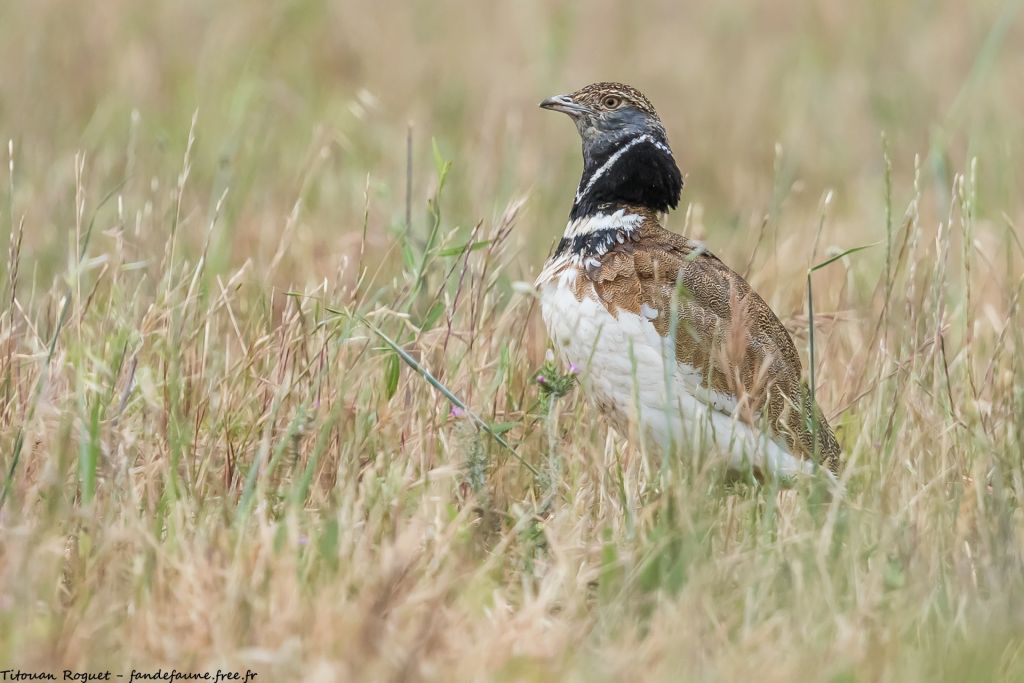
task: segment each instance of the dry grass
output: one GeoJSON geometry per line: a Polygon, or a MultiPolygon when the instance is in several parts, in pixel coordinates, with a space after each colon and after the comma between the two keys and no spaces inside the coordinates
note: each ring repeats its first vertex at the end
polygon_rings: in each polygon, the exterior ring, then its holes
{"type": "Polygon", "coordinates": [[[1021,312],[1024,154],[1024,30],[1019,2],[691,3],[425,3],[205,2],[42,1],[0,4],[0,140],[11,140],[11,180],[0,204],[10,247],[0,290],[0,669],[253,668],[266,680],[1021,680],[1024,676],[1024,316],[1021,312]],[[725,485],[706,461],[682,456],[667,473],[608,431],[576,392],[547,396],[534,381],[546,344],[528,283],[560,231],[579,168],[576,136],[566,121],[534,109],[541,97],[599,79],[624,79],[648,91],[661,111],[689,182],[672,227],[701,237],[752,280],[807,347],[806,269],[843,249],[878,242],[813,274],[818,396],[839,429],[847,460],[845,497],[828,500],[811,483],[791,491],[725,485]],[[381,331],[468,407],[459,412],[375,332],[381,331]]]}

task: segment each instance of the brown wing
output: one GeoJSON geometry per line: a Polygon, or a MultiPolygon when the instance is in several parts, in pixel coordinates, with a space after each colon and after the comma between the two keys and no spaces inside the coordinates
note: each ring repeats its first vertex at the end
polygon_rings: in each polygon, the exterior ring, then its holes
{"type": "Polygon", "coordinates": [[[839,468],[840,448],[821,412],[813,406],[807,387],[801,380],[802,368],[799,355],[785,327],[746,281],[700,245],[662,228],[651,219],[631,239],[613,249],[598,262],[591,260],[585,271],[595,290],[614,315],[620,309],[647,315],[663,337],[675,330],[677,361],[701,370],[704,387],[735,396],[739,401],[741,417],[754,423],[760,415],[776,438],[783,440],[797,456],[816,457],[834,471],[839,468]]]}

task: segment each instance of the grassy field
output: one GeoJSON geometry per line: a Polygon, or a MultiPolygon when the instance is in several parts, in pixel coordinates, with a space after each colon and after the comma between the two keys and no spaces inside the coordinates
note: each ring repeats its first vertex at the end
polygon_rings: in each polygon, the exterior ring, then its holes
{"type": "Polygon", "coordinates": [[[9,1],[0,4],[0,233],[5,247],[0,281],[0,668],[51,672],[252,669],[267,681],[568,681],[1024,681],[1024,148],[1024,3],[1015,0],[699,2],[349,2],[206,0],[9,1]],[[563,227],[580,169],[578,139],[568,120],[535,108],[540,99],[597,80],[623,80],[644,89],[660,110],[688,183],[669,227],[700,238],[758,288],[791,330],[807,362],[807,268],[849,248],[873,244],[812,274],[817,393],[845,448],[844,495],[829,499],[809,483],[786,491],[726,484],[707,459],[686,453],[666,472],[606,427],[578,392],[545,393],[535,378],[567,371],[545,363],[546,339],[530,284],[563,227]]]}

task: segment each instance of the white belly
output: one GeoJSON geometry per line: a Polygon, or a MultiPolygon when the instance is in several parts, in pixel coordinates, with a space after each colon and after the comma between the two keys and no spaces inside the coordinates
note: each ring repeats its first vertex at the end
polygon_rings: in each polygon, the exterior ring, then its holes
{"type": "Polygon", "coordinates": [[[753,465],[767,474],[785,478],[814,470],[813,464],[795,457],[761,432],[734,418],[735,401],[731,397],[703,389],[699,370],[676,362],[673,349],[646,317],[620,310],[616,316],[611,315],[588,285],[582,300],[577,300],[572,284],[579,271],[571,267],[541,286],[541,310],[549,335],[562,358],[578,367],[584,391],[612,421],[617,430],[627,435],[635,425],[640,436],[660,447],[693,454],[706,447],[725,457],[730,468],[738,469],[753,465]]]}

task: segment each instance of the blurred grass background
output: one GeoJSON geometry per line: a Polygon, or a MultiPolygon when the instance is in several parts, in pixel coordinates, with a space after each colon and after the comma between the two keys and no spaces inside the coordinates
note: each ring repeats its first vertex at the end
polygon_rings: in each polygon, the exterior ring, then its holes
{"type": "Polygon", "coordinates": [[[334,272],[329,259],[354,248],[351,236],[361,229],[368,177],[374,235],[403,217],[407,124],[413,127],[416,208],[430,195],[431,138],[454,164],[447,198],[453,222],[470,225],[521,193],[531,193],[523,241],[536,261],[559,230],[580,164],[571,125],[535,110],[538,99],[597,80],[623,80],[648,91],[665,120],[687,177],[685,201],[698,203],[723,242],[750,232],[782,199],[814,208],[827,189],[835,189],[846,233],[854,241],[873,241],[881,237],[881,133],[888,135],[897,188],[906,194],[916,153],[925,157],[926,178],[946,193],[953,173],[979,156],[979,209],[1011,206],[1021,184],[1024,35],[1016,2],[907,2],[659,3],[413,3],[397,6],[352,2],[110,2],[94,5],[44,0],[1,7],[3,86],[0,114],[5,139],[14,139],[19,163],[15,213],[31,212],[34,226],[25,242],[42,261],[57,262],[71,217],[75,153],[85,151],[90,196],[101,195],[126,178],[137,189],[175,182],[193,112],[200,112],[190,191],[210,204],[230,185],[215,263],[226,265],[265,252],[300,193],[309,208],[286,256],[310,277],[334,272]]]}
{"type": "Polygon", "coordinates": [[[1024,375],[1019,364],[1024,162],[1024,3],[1017,0],[867,2],[406,2],[36,0],[0,3],[0,141],[11,141],[0,212],[6,234],[0,330],[0,470],[0,668],[254,667],[268,680],[950,680],[1022,680],[1024,375]],[[850,497],[823,504],[813,490],[731,489],[688,460],[671,484],[655,481],[642,454],[609,432],[576,393],[554,402],[532,383],[547,342],[525,288],[562,232],[580,170],[578,135],[564,118],[536,109],[540,99],[600,80],[622,80],[646,92],[659,110],[687,180],[682,204],[667,225],[697,237],[752,281],[806,347],[806,268],[838,249],[879,243],[815,275],[819,397],[841,428],[850,497]],[[462,398],[544,475],[536,479],[450,407],[353,313],[373,321],[462,398]]]}

